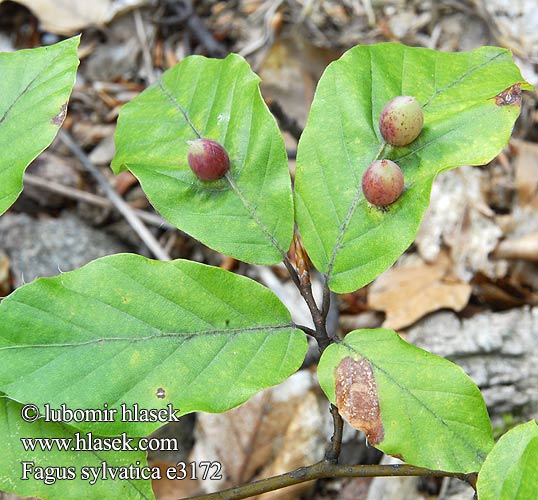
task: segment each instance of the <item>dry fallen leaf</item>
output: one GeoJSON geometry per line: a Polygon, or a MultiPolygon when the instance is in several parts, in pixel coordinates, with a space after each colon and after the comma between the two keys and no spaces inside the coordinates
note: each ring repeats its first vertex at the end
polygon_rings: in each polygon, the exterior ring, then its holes
{"type": "Polygon", "coordinates": [[[520,206],[530,205],[534,208],[538,208],[538,144],[522,141],[514,140],[511,142],[517,151],[514,167],[515,173],[515,186],[517,194],[518,202],[520,206]]]}
{"type": "MultiPolygon", "coordinates": [[[[321,432],[324,422],[324,416],[328,415],[326,403],[319,396],[315,390],[309,390],[296,408],[293,417],[289,423],[282,441],[282,445],[273,461],[260,474],[258,478],[269,477],[285,473],[305,465],[309,465],[321,459],[327,442],[321,432]]],[[[290,487],[260,495],[254,498],[261,500],[284,500],[300,498],[314,483],[304,483],[290,487]]]]}
{"type": "Polygon", "coordinates": [[[116,191],[122,196],[123,196],[134,186],[138,183],[137,178],[129,171],[123,171],[114,177],[114,187],[116,191]]]}
{"type": "Polygon", "coordinates": [[[170,468],[174,468],[178,471],[175,475],[181,477],[179,470],[175,463],[161,462],[152,462],[148,465],[160,468],[162,480],[152,481],[152,488],[157,500],[176,500],[182,498],[186,498],[201,493],[198,482],[192,478],[192,470],[189,466],[185,467],[185,471],[188,475],[183,479],[168,479],[166,471],[170,468]]]}
{"type": "Polygon", "coordinates": [[[0,249],[0,297],[4,297],[9,294],[11,290],[10,267],[10,262],[8,256],[0,249]]]}
{"type": "MultiPolygon", "coordinates": [[[[324,429],[330,428],[328,406],[327,402],[321,396],[313,374],[303,369],[278,386],[266,390],[258,394],[242,405],[222,414],[199,413],[195,432],[196,442],[190,459],[194,461],[219,461],[222,465],[223,480],[219,481],[212,480],[200,481],[205,492],[210,493],[253,480],[292,470],[303,465],[308,465],[320,460],[323,456],[328,437],[324,429]]],[[[280,498],[276,493],[263,496],[264,500],[279,498],[296,499],[310,486],[306,484],[284,490],[287,494],[280,498]]]]}
{"type": "Polygon", "coordinates": [[[430,264],[425,263],[418,258],[411,261],[405,261],[387,271],[377,278],[370,289],[368,301],[372,309],[385,311],[386,317],[383,327],[399,330],[408,326],[427,314],[442,308],[448,308],[459,311],[465,307],[468,302],[471,292],[471,286],[466,283],[446,278],[450,270],[451,262],[446,253],[442,252],[434,263],[430,264]]]}
{"type": "Polygon", "coordinates": [[[90,25],[103,25],[108,22],[119,13],[145,4],[148,0],[94,0],[90,2],[86,0],[17,0],[17,2],[27,7],[40,21],[45,31],[62,35],[71,35],[90,25]]]}
{"type": "Polygon", "coordinates": [[[271,47],[258,72],[262,80],[261,87],[264,97],[276,101],[285,112],[288,117],[292,117],[301,128],[305,126],[309,108],[313,98],[316,85],[323,71],[328,64],[339,57],[341,53],[336,51],[326,50],[313,46],[306,40],[300,37],[293,36],[288,38],[278,39],[271,47]]]}
{"type": "Polygon", "coordinates": [[[91,152],[89,156],[91,162],[97,165],[106,165],[110,164],[114,156],[115,152],[115,145],[113,135],[109,135],[101,140],[91,152]]]}
{"type": "Polygon", "coordinates": [[[538,261],[538,232],[533,232],[520,237],[511,238],[503,241],[498,245],[493,254],[496,258],[513,259],[520,259],[532,261],[538,261]]]}
{"type": "Polygon", "coordinates": [[[536,269],[521,269],[525,273],[525,277],[515,266],[510,275],[505,278],[493,280],[479,273],[472,281],[474,296],[479,300],[481,304],[486,304],[496,310],[503,310],[515,307],[520,307],[526,304],[534,305],[538,304],[538,294],[532,292],[525,283],[529,278],[536,277],[536,269]]]}

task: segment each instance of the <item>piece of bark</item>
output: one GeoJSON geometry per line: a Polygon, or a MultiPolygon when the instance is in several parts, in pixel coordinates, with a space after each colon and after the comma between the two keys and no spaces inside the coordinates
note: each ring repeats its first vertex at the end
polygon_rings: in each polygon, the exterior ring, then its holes
{"type": "Polygon", "coordinates": [[[492,417],[502,424],[501,416],[505,413],[517,413],[526,419],[538,417],[538,307],[530,308],[529,306],[502,312],[484,312],[467,319],[461,320],[453,312],[444,311],[429,316],[408,331],[408,341],[435,354],[446,357],[461,366],[480,388],[492,417]]]}

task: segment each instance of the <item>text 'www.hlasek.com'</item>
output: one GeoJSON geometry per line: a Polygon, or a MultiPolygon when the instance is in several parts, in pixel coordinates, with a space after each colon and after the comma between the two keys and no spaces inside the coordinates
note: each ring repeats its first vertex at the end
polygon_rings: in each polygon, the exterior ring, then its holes
{"type": "MultiPolygon", "coordinates": [[[[52,485],[59,481],[80,479],[94,485],[101,480],[159,480],[165,478],[169,480],[198,479],[222,480],[222,465],[217,461],[179,462],[166,468],[147,465],[144,460],[136,460],[131,463],[121,456],[120,452],[182,452],[179,439],[172,437],[129,437],[125,432],[115,436],[98,436],[91,432],[86,433],[74,430],[73,434],[61,437],[43,436],[21,437],[20,441],[24,451],[31,459],[21,461],[21,479],[40,481],[48,485],[52,485]],[[40,455],[51,457],[46,463],[36,463],[35,457],[40,455]],[[90,463],[86,464],[80,457],[87,457],[90,463]],[[107,451],[111,455],[98,455],[107,451]],[[99,459],[106,456],[110,459],[99,459]],[[76,460],[76,464],[68,463],[76,460]]],[[[110,408],[105,403],[102,409],[70,409],[64,403],[58,408],[52,408],[49,404],[45,404],[42,412],[36,404],[24,404],[21,411],[21,418],[28,423],[41,421],[68,424],[84,422],[157,422],[166,423],[179,421],[179,411],[169,403],[166,408],[156,409],[141,408],[136,403],[130,406],[122,404],[117,408],[110,408]]],[[[70,427],[63,426],[64,431],[70,427]]]]}

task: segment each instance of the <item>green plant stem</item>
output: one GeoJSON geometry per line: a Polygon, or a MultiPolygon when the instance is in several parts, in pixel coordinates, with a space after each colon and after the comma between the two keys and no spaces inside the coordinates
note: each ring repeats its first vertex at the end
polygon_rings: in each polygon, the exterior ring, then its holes
{"type": "Polygon", "coordinates": [[[227,173],[225,177],[231,187],[268,239],[279,252],[282,256],[283,262],[291,278],[308,306],[314,322],[316,331],[315,337],[321,352],[330,344],[330,340],[327,334],[325,323],[325,318],[322,314],[315,301],[312,291],[309,274],[300,277],[297,271],[291,262],[286,252],[280,246],[271,233],[259,218],[256,212],[240,190],[232,176],[227,173]]]}
{"type": "Polygon", "coordinates": [[[292,280],[296,286],[307,305],[311,314],[315,327],[315,333],[313,335],[317,342],[321,353],[331,342],[326,330],[326,318],[319,309],[315,301],[312,290],[310,280],[302,280],[287,255],[283,255],[283,262],[292,280]]]}
{"type": "Polygon", "coordinates": [[[308,481],[327,478],[348,477],[384,477],[417,476],[452,477],[462,480],[472,485],[476,483],[476,474],[454,473],[427,469],[404,464],[390,465],[357,465],[351,466],[334,464],[327,461],[322,461],[315,464],[297,469],[288,473],[256,481],[248,484],[214,493],[191,497],[185,500],[236,500],[254,496],[308,481]]]}
{"type": "Polygon", "coordinates": [[[323,275],[323,289],[322,310],[321,309],[322,315],[323,315],[326,319],[329,312],[331,299],[331,294],[330,289],[328,285],[328,281],[327,276],[323,275]]]}
{"type": "Polygon", "coordinates": [[[311,337],[316,338],[317,334],[318,333],[314,330],[308,327],[303,325],[295,324],[295,327],[301,330],[308,335],[313,336],[311,337]]]}

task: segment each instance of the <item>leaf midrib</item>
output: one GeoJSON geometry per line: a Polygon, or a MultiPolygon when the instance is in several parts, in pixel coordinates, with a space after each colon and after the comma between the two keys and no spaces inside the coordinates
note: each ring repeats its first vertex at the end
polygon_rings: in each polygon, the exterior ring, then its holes
{"type": "Polygon", "coordinates": [[[276,331],[292,329],[294,331],[298,329],[294,323],[274,325],[263,325],[251,327],[241,327],[229,329],[222,329],[202,330],[195,332],[162,332],[141,337],[99,337],[80,342],[67,342],[55,344],[50,343],[46,344],[35,344],[0,346],[0,352],[10,350],[36,348],[55,348],[82,347],[88,345],[100,343],[125,342],[135,343],[168,338],[184,339],[186,341],[201,337],[219,336],[220,335],[235,336],[244,333],[254,333],[263,332],[276,333],[276,331]]]}
{"type": "Polygon", "coordinates": [[[51,69],[49,67],[69,49],[65,48],[57,54],[47,63],[43,69],[36,74],[22,91],[8,107],[4,113],[0,118],[0,127],[6,119],[9,114],[16,105],[20,100],[21,98],[25,96],[32,86],[39,78],[42,74],[51,69]]]}

